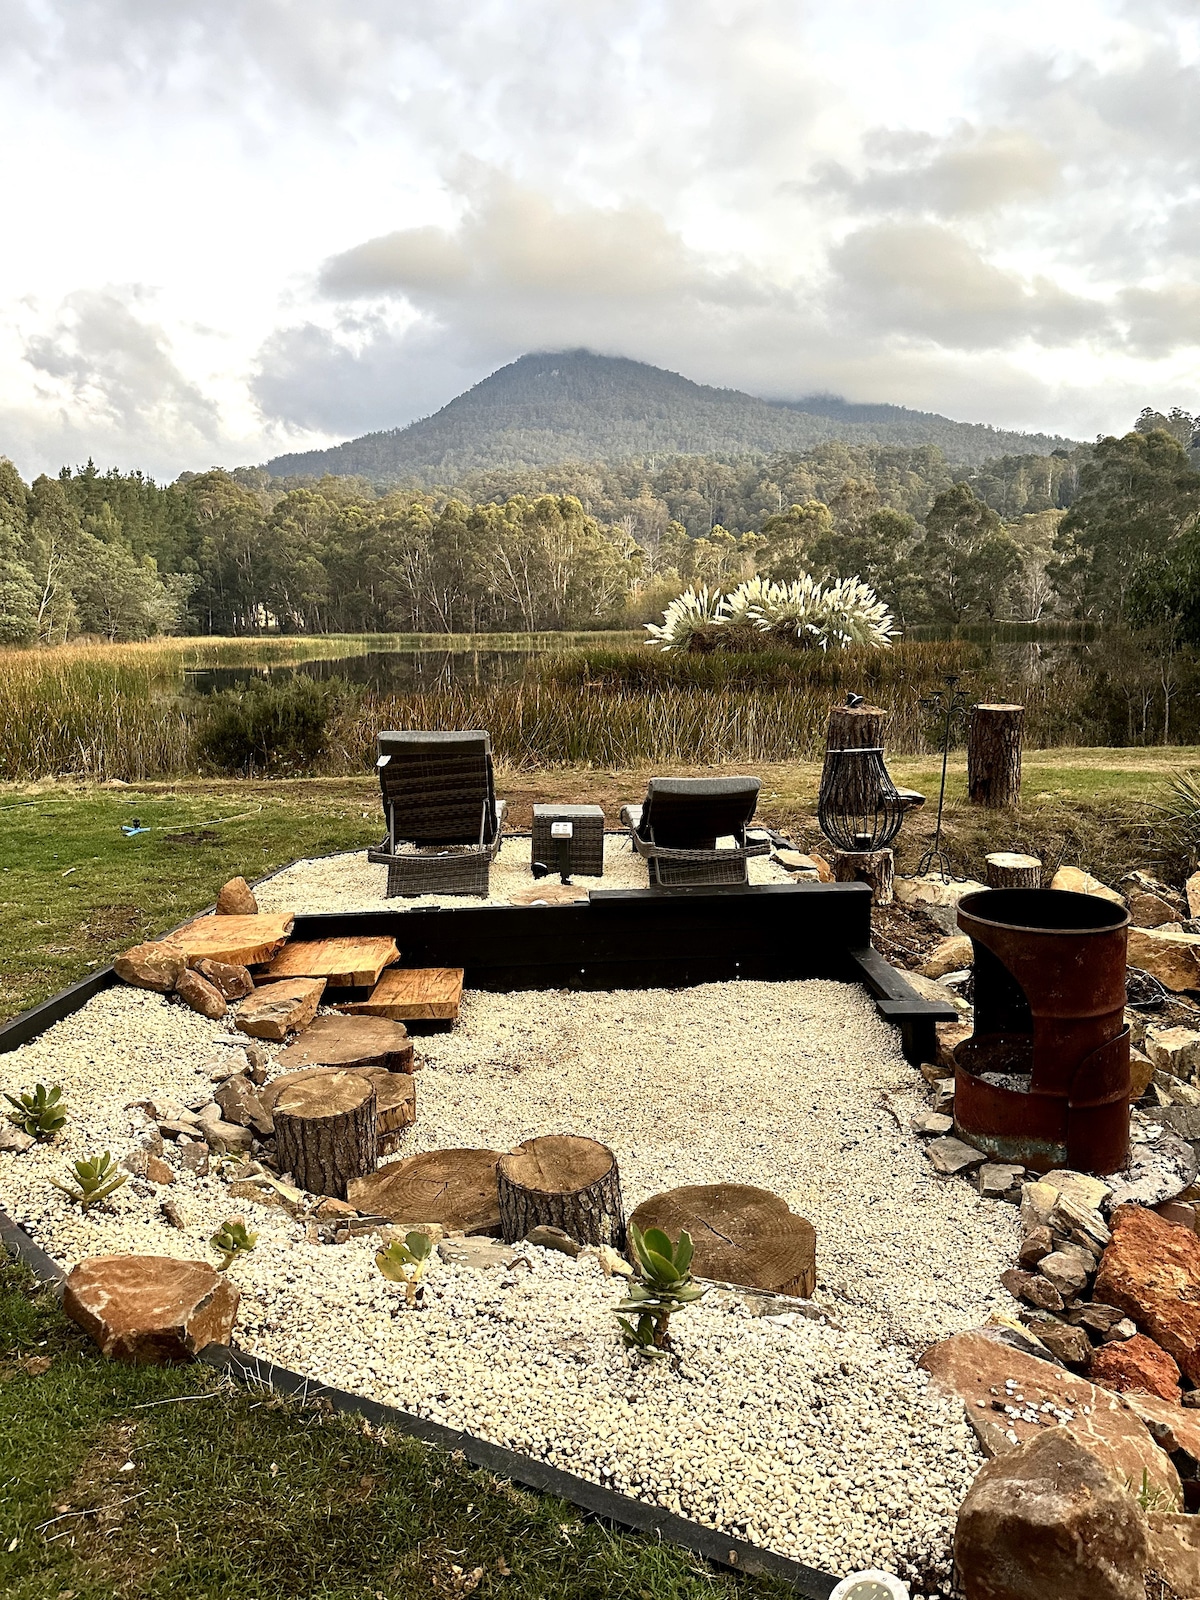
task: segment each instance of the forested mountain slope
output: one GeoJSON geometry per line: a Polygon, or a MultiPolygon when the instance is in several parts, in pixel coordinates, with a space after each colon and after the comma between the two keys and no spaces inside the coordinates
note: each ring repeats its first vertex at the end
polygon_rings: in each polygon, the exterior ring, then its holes
{"type": "Polygon", "coordinates": [[[434,414],[405,428],[370,434],[325,450],[287,454],[265,464],[271,476],[358,475],[380,484],[399,481],[450,482],[473,470],[546,466],[571,461],[605,462],[676,455],[736,456],[808,449],[827,441],[939,447],[952,467],[969,467],[1005,453],[1048,455],[1056,449],[1071,449],[1072,441],[1057,436],[1016,433],[889,405],[856,405],[823,395],[793,402],[770,402],[738,391],[704,386],[649,364],[579,351],[527,355],[494,373],[434,414]]]}

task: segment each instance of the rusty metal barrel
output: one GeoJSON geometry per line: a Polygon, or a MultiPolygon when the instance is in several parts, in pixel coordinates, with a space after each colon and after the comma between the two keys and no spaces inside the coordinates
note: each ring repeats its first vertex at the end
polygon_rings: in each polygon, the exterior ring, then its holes
{"type": "Polygon", "coordinates": [[[955,1120],[963,1137],[998,1159],[1044,1172],[1062,1166],[1102,1174],[1121,1168],[1129,1148],[1130,1039],[1124,1019],[1128,913],[1101,897],[1056,890],[1011,888],[974,892],[960,900],[957,921],[973,942],[975,1032],[956,1049],[955,1120]]]}

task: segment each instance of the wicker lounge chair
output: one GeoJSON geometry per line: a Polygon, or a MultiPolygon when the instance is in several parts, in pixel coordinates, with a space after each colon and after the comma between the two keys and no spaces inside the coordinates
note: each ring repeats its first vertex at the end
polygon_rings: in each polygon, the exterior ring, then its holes
{"type": "Polygon", "coordinates": [[[753,817],[761,780],[751,777],[707,779],[650,779],[644,804],[623,806],[620,816],[629,829],[633,846],[646,859],[651,887],[747,883],[749,858],[769,853],[770,838],[747,833],[747,826],[753,817]],[[732,837],[734,845],[718,849],[716,840],[732,837]]]}
{"type": "Polygon", "coordinates": [[[387,897],[433,894],[487,896],[491,864],[500,849],[506,803],[495,798],[489,735],[481,731],[450,732],[390,731],[379,734],[377,766],[388,833],[378,848],[368,850],[368,860],[388,865],[387,897]]]}

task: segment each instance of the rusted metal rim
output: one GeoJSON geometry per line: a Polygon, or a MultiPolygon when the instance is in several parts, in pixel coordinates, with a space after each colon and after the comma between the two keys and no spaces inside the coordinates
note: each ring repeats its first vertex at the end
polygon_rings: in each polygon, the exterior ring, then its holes
{"type": "Polygon", "coordinates": [[[1034,888],[981,889],[962,897],[958,905],[959,913],[982,925],[1018,933],[1075,937],[1116,932],[1131,925],[1129,912],[1100,897],[1069,891],[1034,888]],[[1033,914],[1043,906],[1047,915],[1041,920],[1033,914]],[[1072,926],[1068,920],[1073,911],[1078,919],[1072,926]],[[1058,913],[1051,920],[1050,913],[1058,913]]]}

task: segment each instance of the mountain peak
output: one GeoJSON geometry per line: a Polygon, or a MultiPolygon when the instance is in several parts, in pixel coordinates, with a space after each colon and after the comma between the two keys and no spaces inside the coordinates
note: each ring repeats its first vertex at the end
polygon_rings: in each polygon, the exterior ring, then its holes
{"type": "Polygon", "coordinates": [[[400,429],[369,434],[329,449],[283,455],[265,464],[272,476],[361,475],[380,483],[407,481],[447,484],[475,469],[543,467],[570,461],[615,461],[634,457],[708,454],[729,457],[803,450],[833,439],[852,444],[939,445],[952,465],[967,467],[1003,453],[1048,453],[1073,442],[1056,436],[1005,431],[890,405],[861,405],[825,394],[794,401],[770,401],[735,390],[698,384],[680,374],[631,359],[577,349],[557,352],[531,352],[490,374],[431,416],[400,429]]]}

